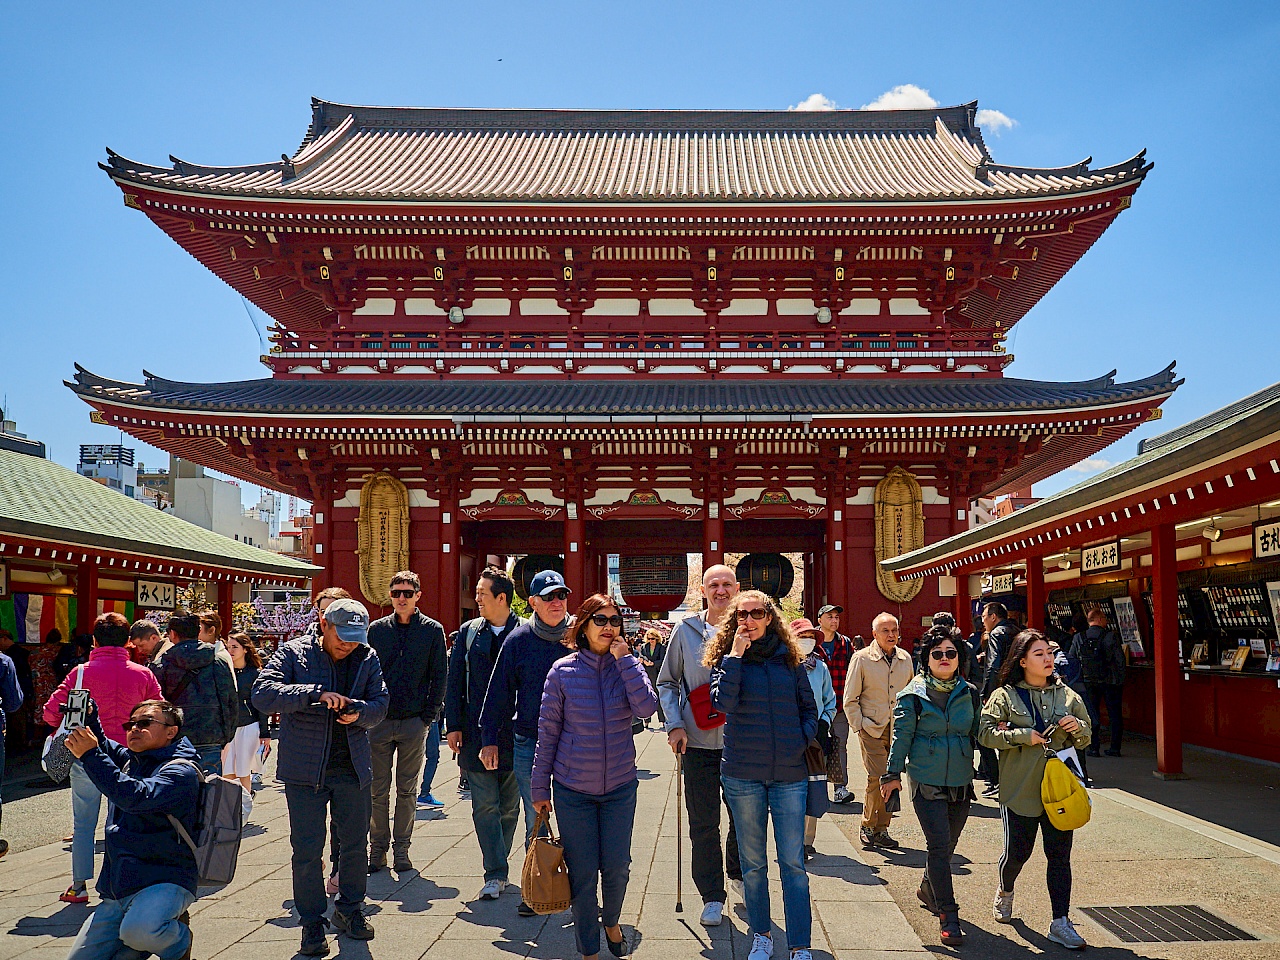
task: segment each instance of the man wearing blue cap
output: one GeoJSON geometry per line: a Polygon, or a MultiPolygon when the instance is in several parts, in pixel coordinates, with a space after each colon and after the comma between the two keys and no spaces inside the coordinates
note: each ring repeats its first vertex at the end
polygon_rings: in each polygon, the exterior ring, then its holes
{"type": "Polygon", "coordinates": [[[362,913],[367,881],[372,768],[368,730],[383,721],[390,701],[376,652],[368,645],[369,615],[363,604],[345,597],[328,604],[320,619],[320,637],[304,635],[283,644],[262,669],[253,688],[252,703],[260,712],[281,714],[277,776],[285,785],[291,843],[294,903],[304,925],[300,954],[321,957],[330,951],[325,935],[327,899],[321,860],[331,812],[340,845],[339,892],[329,924],[354,939],[372,940],[374,932],[362,913]]]}
{"type": "MultiPolygon", "coordinates": [[[[505,732],[514,740],[513,765],[524,811],[526,847],[533,835],[536,815],[533,805],[531,780],[543,688],[552,664],[573,652],[564,643],[571,622],[566,610],[570,592],[562,575],[554,570],[544,570],[533,576],[528,597],[535,614],[513,630],[502,647],[492,673],[481,714],[481,761],[488,770],[496,770],[499,760],[499,742],[505,732]]],[[[524,916],[533,916],[535,911],[522,901],[517,911],[524,916]]]]}

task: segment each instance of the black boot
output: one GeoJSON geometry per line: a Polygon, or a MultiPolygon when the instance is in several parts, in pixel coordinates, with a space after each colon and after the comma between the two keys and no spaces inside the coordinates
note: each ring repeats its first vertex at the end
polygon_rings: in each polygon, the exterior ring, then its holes
{"type": "Polygon", "coordinates": [[[916,894],[921,903],[931,914],[938,915],[939,912],[934,898],[932,889],[927,874],[922,880],[916,894]]]}

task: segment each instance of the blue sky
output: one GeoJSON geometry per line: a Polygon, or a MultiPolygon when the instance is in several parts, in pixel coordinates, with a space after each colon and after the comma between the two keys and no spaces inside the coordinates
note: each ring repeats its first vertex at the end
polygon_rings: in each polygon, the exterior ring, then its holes
{"type": "MultiPolygon", "coordinates": [[[[945,105],[976,100],[1015,122],[986,139],[997,161],[1019,164],[1113,163],[1146,148],[1156,166],[1126,214],[1014,331],[1010,376],[1071,381],[1118,369],[1121,379],[1142,378],[1174,360],[1186,381],[1149,432],[1176,425],[1278,380],[1274,288],[1280,245],[1275,225],[1280,189],[1273,167],[1280,145],[1276,90],[1280,72],[1280,3],[1071,3],[968,8],[950,3],[288,3],[144,4],[25,4],[9,9],[0,43],[0,75],[6,95],[4,151],[0,151],[1,232],[7,285],[0,392],[23,431],[49,444],[51,458],[72,466],[81,442],[114,442],[115,432],[89,424],[88,409],[61,385],[77,361],[103,375],[139,380],[143,368],[173,379],[218,380],[263,377],[258,340],[239,298],[135,211],[96,167],[107,146],[135,159],[164,164],[169,154],[205,164],[254,162],[293,152],[306,129],[311,95],[344,102],[443,106],[785,108],[818,93],[842,107],[859,107],[898,85],[914,84],[945,105]]],[[[1113,462],[1131,455],[1140,432],[1099,456],[1113,462]]],[[[1088,475],[1082,468],[1036,488],[1047,493],[1088,475]]]]}

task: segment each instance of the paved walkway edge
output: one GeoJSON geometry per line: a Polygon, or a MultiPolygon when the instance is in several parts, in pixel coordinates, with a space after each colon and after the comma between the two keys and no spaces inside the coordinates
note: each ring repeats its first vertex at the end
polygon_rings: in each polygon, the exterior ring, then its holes
{"type": "Polygon", "coordinates": [[[1178,826],[1207,838],[1276,864],[1280,866],[1280,847],[1256,839],[1119,789],[1104,788],[1091,791],[1096,795],[1149,815],[1172,825],[1178,826]]]}

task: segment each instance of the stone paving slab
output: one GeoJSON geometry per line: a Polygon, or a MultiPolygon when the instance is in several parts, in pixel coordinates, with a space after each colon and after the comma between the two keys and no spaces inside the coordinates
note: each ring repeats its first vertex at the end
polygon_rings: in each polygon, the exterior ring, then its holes
{"type": "MultiPolygon", "coordinates": [[[[331,937],[332,956],[361,960],[377,958],[448,960],[559,960],[577,956],[569,913],[527,919],[517,916],[518,888],[513,885],[497,903],[473,900],[484,882],[467,803],[456,795],[457,767],[445,760],[434,790],[447,804],[441,813],[418,812],[410,855],[416,869],[399,876],[388,869],[368,878],[368,905],[377,938],[367,943],[331,937]]],[[[683,914],[674,912],[677,872],[675,763],[662,734],[645,732],[637,737],[641,775],[631,878],[621,920],[637,960],[745,960],[750,945],[743,905],[732,901],[720,928],[699,926],[700,902],[690,876],[687,820],[681,824],[683,914]]],[[[287,815],[281,788],[270,784],[260,792],[242,848],[235,882],[203,896],[191,908],[197,960],[271,960],[294,957],[301,933],[292,902],[287,815]]],[[[815,843],[821,854],[810,863],[811,892],[814,902],[814,955],[821,960],[919,956],[924,950],[884,885],[830,818],[822,819],[815,843]]],[[[89,907],[61,904],[57,899],[69,880],[69,845],[56,842],[10,855],[0,866],[0,959],[65,957],[72,938],[98,898],[94,894],[89,907]]],[[[777,867],[772,864],[770,886],[778,959],[786,958],[777,867]]],[[[50,793],[57,807],[50,815],[69,817],[68,797],[50,793]]],[[[510,876],[519,878],[522,855],[513,851],[510,876]]]]}

